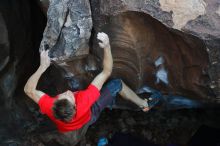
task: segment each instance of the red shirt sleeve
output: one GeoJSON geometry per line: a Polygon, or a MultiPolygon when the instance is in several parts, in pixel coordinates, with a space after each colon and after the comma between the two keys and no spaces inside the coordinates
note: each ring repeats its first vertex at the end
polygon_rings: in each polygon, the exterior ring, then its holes
{"type": "Polygon", "coordinates": [[[98,89],[98,88],[91,84],[90,84],[87,89],[82,91],[80,94],[81,94],[80,96],[84,98],[81,100],[85,101],[83,102],[86,103],[88,107],[91,107],[95,101],[99,98],[100,94],[99,90],[98,89]]]}
{"type": "Polygon", "coordinates": [[[52,109],[54,99],[49,96],[50,95],[44,94],[40,99],[38,103],[40,110],[42,114],[47,114],[47,116],[50,112],[51,114],[51,107],[52,109]]]}

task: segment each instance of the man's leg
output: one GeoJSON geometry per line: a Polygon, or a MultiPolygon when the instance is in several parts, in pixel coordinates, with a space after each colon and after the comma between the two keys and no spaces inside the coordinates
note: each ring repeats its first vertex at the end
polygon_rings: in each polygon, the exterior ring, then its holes
{"type": "Polygon", "coordinates": [[[115,104],[115,100],[118,93],[121,91],[122,87],[122,83],[120,79],[114,79],[112,80],[111,80],[104,85],[100,92],[101,92],[101,94],[98,100],[93,104],[92,109],[92,116],[90,121],[90,125],[94,123],[98,118],[100,114],[106,107],[110,107],[110,108],[115,104]]]}
{"type": "Polygon", "coordinates": [[[132,90],[122,81],[121,80],[122,84],[122,89],[119,93],[123,98],[130,101],[134,103],[138,106],[144,110],[142,111],[147,111],[149,110],[149,106],[148,105],[147,100],[142,99],[132,90]]]}
{"type": "Polygon", "coordinates": [[[111,108],[115,103],[115,99],[117,95],[118,94],[119,94],[125,99],[130,101],[134,103],[141,108],[144,112],[148,111],[151,107],[147,106],[149,101],[142,99],[133,91],[120,79],[115,79],[110,81],[101,89],[101,94],[98,100],[99,101],[96,101],[92,107],[92,117],[90,121],[90,125],[94,123],[98,118],[100,114],[104,108],[109,107],[111,108]]]}

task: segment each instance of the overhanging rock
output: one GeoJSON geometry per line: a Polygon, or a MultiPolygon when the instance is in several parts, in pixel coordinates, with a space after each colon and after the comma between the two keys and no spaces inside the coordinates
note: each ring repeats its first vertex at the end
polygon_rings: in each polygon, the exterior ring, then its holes
{"type": "Polygon", "coordinates": [[[173,28],[178,30],[187,34],[191,34],[198,37],[205,43],[206,47],[209,57],[209,68],[208,70],[211,81],[208,87],[212,88],[217,96],[217,101],[219,101],[220,91],[220,17],[219,13],[220,7],[220,2],[217,0],[210,1],[206,0],[201,0],[189,1],[191,0],[184,1],[178,0],[174,1],[166,0],[154,0],[156,1],[144,0],[135,1],[131,0],[118,0],[114,1],[108,0],[97,0],[99,1],[92,0],[91,3],[93,16],[93,20],[94,26],[96,31],[100,31],[102,25],[106,23],[106,16],[112,16],[117,15],[123,12],[130,11],[142,12],[148,14],[162,23],[169,28],[173,28]]]}
{"type": "MultiPolygon", "coordinates": [[[[209,1],[202,0],[190,1],[184,1],[179,0],[175,1],[159,0],[154,1],[142,0],[138,1],[124,0],[119,0],[113,1],[109,0],[87,1],[80,1],[82,2],[68,0],[61,2],[55,0],[50,3],[48,11],[48,22],[44,34],[40,49],[47,48],[51,49],[51,57],[54,57],[57,63],[62,62],[66,63],[65,69],[68,75],[74,77],[74,70],[79,70],[70,65],[72,59],[76,59],[80,56],[89,54],[89,45],[88,45],[93,21],[94,34],[99,31],[103,31],[103,26],[111,24],[108,18],[118,17],[118,15],[123,15],[123,12],[133,11],[147,14],[157,20],[165,25],[170,30],[168,30],[176,35],[171,37],[181,37],[182,41],[189,46],[185,50],[188,54],[186,58],[179,58],[181,63],[187,61],[193,63],[190,65],[182,66],[181,71],[178,65],[179,69],[173,68],[173,70],[168,69],[168,74],[167,78],[172,82],[174,89],[171,93],[180,94],[191,92],[193,89],[197,94],[190,94],[196,98],[205,97],[206,100],[211,100],[215,102],[219,100],[220,85],[219,81],[220,63],[219,64],[220,56],[220,26],[219,10],[220,5],[217,0],[209,1]],[[188,49],[198,47],[199,43],[202,50],[196,55],[186,51],[188,49]],[[195,70],[196,65],[204,67],[195,70]],[[200,62],[193,60],[196,58],[200,58],[200,62]],[[206,57],[202,56],[205,52],[207,53],[206,57]],[[197,41],[193,43],[195,37],[197,41]],[[203,79],[199,78],[202,74],[203,79]],[[183,79],[187,76],[187,80],[183,79]],[[174,84],[176,80],[178,84],[174,84]],[[193,88],[197,85],[197,89],[193,88]],[[210,91],[214,91],[215,95],[210,91]],[[193,79],[190,81],[190,77],[193,79]]],[[[129,85],[135,89],[141,88],[142,85],[148,81],[153,85],[153,78],[161,76],[165,72],[154,72],[155,76],[150,79],[144,76],[143,72],[131,78],[138,82],[134,82],[129,85]]],[[[102,58],[102,51],[97,52],[96,39],[94,36],[92,50],[93,54],[101,58],[102,58]]],[[[126,77],[125,79],[129,83],[129,78],[124,75],[123,71],[118,71],[118,73],[112,75],[118,77],[126,77]]],[[[165,61],[166,62],[175,55],[178,56],[177,51],[174,54],[170,53],[165,61]]],[[[133,61],[133,69],[140,69],[140,64],[135,64],[133,61]]],[[[42,4],[46,9],[48,2],[44,0],[42,4]]],[[[88,75],[84,74],[82,78],[87,78],[88,75]]],[[[156,58],[160,56],[156,55],[153,60],[156,61],[156,58]]],[[[124,27],[119,23],[117,27],[124,27]]],[[[85,70],[85,65],[82,65],[83,70],[85,70]]],[[[99,67],[93,67],[95,71],[99,67]]],[[[149,67],[146,71],[152,71],[149,67]]],[[[113,67],[116,71],[117,65],[113,67]]],[[[125,68],[130,66],[125,64],[125,68]]],[[[114,55],[115,51],[113,51],[113,57],[114,55]]]]}

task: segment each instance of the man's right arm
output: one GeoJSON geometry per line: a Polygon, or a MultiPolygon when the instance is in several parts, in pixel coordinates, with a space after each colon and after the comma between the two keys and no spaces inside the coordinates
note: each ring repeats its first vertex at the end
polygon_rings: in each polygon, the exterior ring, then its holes
{"type": "Polygon", "coordinates": [[[99,42],[99,46],[104,49],[103,65],[103,69],[102,72],[97,75],[94,79],[91,84],[92,84],[98,88],[98,90],[101,90],[102,87],[105,82],[110,76],[112,72],[113,62],[111,51],[111,47],[110,47],[108,35],[102,32],[103,33],[98,33],[97,35],[97,39],[98,39],[102,42],[99,42]]]}
{"type": "Polygon", "coordinates": [[[24,92],[33,100],[34,100],[37,104],[40,99],[45,93],[43,93],[43,92],[36,89],[37,84],[39,80],[39,79],[41,76],[46,70],[50,65],[50,59],[48,55],[48,51],[42,51],[41,54],[41,64],[38,69],[28,80],[24,88],[24,92]]]}

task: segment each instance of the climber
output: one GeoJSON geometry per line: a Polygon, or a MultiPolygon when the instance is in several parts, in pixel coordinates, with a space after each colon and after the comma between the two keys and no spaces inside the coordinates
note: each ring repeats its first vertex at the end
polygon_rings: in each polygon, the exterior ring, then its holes
{"type": "MultiPolygon", "coordinates": [[[[113,105],[115,101],[115,98],[118,93],[125,99],[129,100],[134,103],[138,106],[145,112],[149,110],[154,104],[150,105],[147,100],[141,98],[134,92],[120,79],[115,79],[108,82],[102,87],[111,74],[113,65],[113,61],[109,41],[108,35],[102,32],[97,34],[97,38],[100,42],[99,41],[99,46],[104,49],[103,70],[96,76],[87,89],[81,91],[73,92],[69,90],[65,92],[60,94],[53,98],[43,92],[36,89],[37,84],[40,77],[46,70],[50,65],[50,59],[48,55],[48,50],[41,51],[40,58],[40,65],[38,69],[28,80],[24,88],[24,92],[35,102],[39,105],[41,113],[45,114],[55,123],[57,127],[59,132],[70,136],[72,132],[77,131],[75,136],[77,137],[75,141],[78,141],[80,138],[80,134],[86,131],[85,129],[90,125],[94,123],[98,118],[101,111],[105,108],[113,105]]],[[[156,97],[153,103],[157,103],[158,99],[156,97]]],[[[68,142],[72,144],[75,142],[68,142]]],[[[71,138],[72,141],[75,138],[71,138]]]]}

